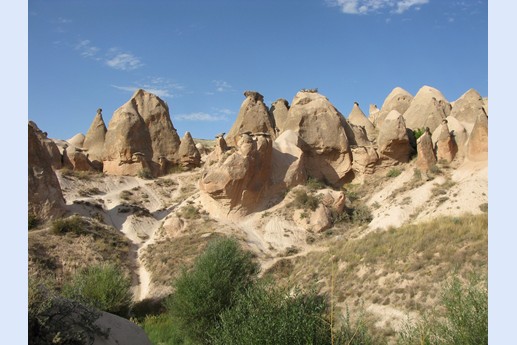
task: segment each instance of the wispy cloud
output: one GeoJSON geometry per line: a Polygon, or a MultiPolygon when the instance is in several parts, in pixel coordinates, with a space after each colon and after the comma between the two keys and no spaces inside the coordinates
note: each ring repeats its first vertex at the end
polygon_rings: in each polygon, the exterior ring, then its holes
{"type": "Polygon", "coordinates": [[[86,58],[92,58],[96,60],[100,60],[101,59],[97,57],[97,53],[101,50],[97,47],[92,45],[90,41],[88,40],[83,40],[79,42],[75,45],[75,50],[79,51],[80,55],[86,58]]]}
{"type": "Polygon", "coordinates": [[[214,84],[216,92],[225,92],[233,90],[232,86],[227,82],[223,80],[213,80],[212,83],[214,84]]]}
{"type": "Polygon", "coordinates": [[[133,70],[143,66],[143,64],[138,57],[129,52],[120,51],[116,48],[111,48],[108,54],[110,56],[105,62],[108,66],[115,69],[124,71],[129,70],[133,70]]]}
{"type": "Polygon", "coordinates": [[[412,8],[419,9],[421,5],[427,4],[430,0],[327,0],[328,5],[339,7],[343,13],[350,14],[366,14],[387,10],[394,13],[401,14],[412,8]]]}
{"type": "Polygon", "coordinates": [[[62,24],[67,24],[72,23],[72,20],[67,18],[60,17],[57,19],[57,23],[62,24]]]}
{"type": "Polygon", "coordinates": [[[186,90],[185,86],[162,77],[150,77],[145,80],[133,83],[133,85],[127,86],[110,85],[113,87],[120,90],[125,91],[132,93],[139,89],[143,89],[147,91],[156,95],[161,98],[172,98],[177,96],[186,90]]]}
{"type": "Polygon", "coordinates": [[[229,121],[229,116],[235,113],[229,109],[215,109],[214,111],[209,113],[203,112],[196,112],[181,114],[174,116],[174,119],[178,121],[191,121],[206,122],[229,121]]]}

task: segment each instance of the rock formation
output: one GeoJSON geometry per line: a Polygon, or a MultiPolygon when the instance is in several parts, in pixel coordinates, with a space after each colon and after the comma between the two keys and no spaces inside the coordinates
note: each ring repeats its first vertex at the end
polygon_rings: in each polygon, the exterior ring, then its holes
{"type": "Polygon", "coordinates": [[[99,108],[91,124],[89,129],[86,134],[83,145],[83,148],[87,150],[89,157],[90,161],[94,164],[100,165],[102,162],[103,154],[103,150],[107,129],[104,121],[102,115],[102,109],[99,108]]]}
{"type": "MultiPolygon", "coordinates": [[[[464,158],[466,154],[467,145],[468,139],[468,134],[464,126],[455,118],[449,115],[446,120],[447,120],[447,124],[450,132],[453,137],[456,144],[458,150],[456,156],[460,159],[464,158]]],[[[433,132],[433,143],[436,144],[437,136],[435,136],[433,132]]]]}
{"type": "Polygon", "coordinates": [[[451,111],[450,115],[458,120],[466,129],[469,134],[470,134],[479,115],[484,112],[485,103],[483,99],[477,91],[473,89],[470,89],[454,102],[454,105],[451,111]]]}
{"type": "Polygon", "coordinates": [[[355,101],[353,107],[348,117],[348,122],[351,124],[364,127],[369,141],[374,141],[376,138],[376,131],[374,125],[368,119],[360,108],[358,103],[355,101]]]}
{"type": "Polygon", "coordinates": [[[432,139],[431,134],[429,128],[427,128],[423,135],[418,139],[417,144],[417,153],[418,155],[416,164],[419,169],[424,172],[429,170],[436,164],[437,160],[434,151],[432,139]]]}
{"type": "Polygon", "coordinates": [[[395,164],[398,162],[404,163],[408,162],[412,151],[403,115],[402,115],[396,110],[392,110],[385,119],[383,124],[380,129],[378,139],[377,137],[378,151],[382,159],[388,159],[393,161],[387,165],[395,164]]]}
{"type": "Polygon", "coordinates": [[[28,212],[39,218],[47,219],[61,216],[65,210],[65,203],[59,182],[55,173],[52,169],[51,162],[51,158],[36,134],[34,127],[29,123],[28,128],[28,212]]]}
{"type": "Polygon", "coordinates": [[[303,151],[303,145],[306,145],[298,135],[298,134],[291,130],[286,130],[273,142],[272,163],[272,188],[276,191],[284,191],[297,185],[305,183],[307,179],[305,168],[305,155],[303,151]]]}
{"type": "Polygon", "coordinates": [[[403,115],[406,123],[406,127],[412,130],[429,127],[429,128],[432,133],[451,112],[451,106],[441,92],[434,88],[427,86],[423,86],[414,97],[409,107],[403,115]]]}
{"type": "Polygon", "coordinates": [[[372,174],[375,172],[375,168],[378,164],[379,158],[377,151],[372,147],[358,146],[352,148],[352,155],[353,157],[352,168],[356,176],[364,174],[372,174]]]}
{"type": "Polygon", "coordinates": [[[346,175],[351,169],[351,153],[348,139],[342,124],[344,118],[340,112],[330,103],[328,99],[319,93],[313,92],[299,91],[292,101],[287,120],[284,127],[297,133],[307,145],[306,158],[306,167],[308,175],[320,180],[323,180],[333,185],[337,185],[342,182],[346,175]]]}
{"type": "Polygon", "coordinates": [[[288,101],[284,99],[279,99],[271,104],[270,112],[273,116],[278,134],[279,136],[284,130],[284,125],[288,115],[289,107],[288,101]]]}
{"type": "Polygon", "coordinates": [[[269,133],[273,139],[276,137],[274,118],[263,101],[263,97],[260,93],[253,91],[245,91],[244,94],[246,98],[242,104],[236,120],[226,137],[226,142],[231,146],[235,146],[240,138],[240,135],[245,132],[257,133],[258,132],[269,133]]]}
{"type": "Polygon", "coordinates": [[[473,161],[483,161],[488,159],[488,117],[484,112],[479,113],[471,133],[469,137],[467,151],[467,158],[473,161]]]}
{"type": "Polygon", "coordinates": [[[83,145],[85,138],[84,134],[80,133],[75,134],[73,137],[66,140],[67,142],[76,147],[81,148],[83,147],[83,145]]]}
{"type": "Polygon", "coordinates": [[[197,148],[195,143],[190,133],[187,131],[181,141],[178,152],[180,163],[183,167],[190,169],[195,168],[200,166],[201,160],[201,155],[197,148]]]}
{"type": "Polygon", "coordinates": [[[402,88],[396,86],[385,99],[379,113],[375,116],[374,120],[374,124],[376,128],[380,128],[388,114],[393,110],[397,110],[402,115],[406,112],[410,105],[414,97],[408,92],[402,88]]]}
{"type": "Polygon", "coordinates": [[[32,127],[32,130],[39,140],[41,144],[47,152],[50,158],[50,163],[53,169],[56,170],[63,168],[62,156],[61,152],[55,142],[47,137],[47,133],[40,130],[37,125],[33,121],[29,121],[29,127],[32,127]]]}
{"type": "Polygon", "coordinates": [[[456,155],[458,151],[458,147],[453,135],[451,133],[448,126],[448,122],[445,118],[439,127],[435,131],[432,135],[432,142],[433,140],[437,160],[444,160],[448,162],[452,162],[456,155]]]}

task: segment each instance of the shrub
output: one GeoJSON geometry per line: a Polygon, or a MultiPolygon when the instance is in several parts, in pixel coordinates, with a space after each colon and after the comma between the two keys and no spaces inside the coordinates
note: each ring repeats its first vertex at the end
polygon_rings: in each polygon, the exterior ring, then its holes
{"type": "Polygon", "coordinates": [[[326,188],[327,187],[325,183],[317,179],[310,177],[309,177],[306,182],[306,187],[310,189],[308,190],[314,191],[326,188]]]}
{"type": "Polygon", "coordinates": [[[402,171],[400,169],[396,168],[391,168],[386,175],[386,177],[391,178],[396,177],[400,175],[402,171]]]}
{"type": "Polygon", "coordinates": [[[367,205],[361,204],[356,206],[353,210],[351,214],[351,219],[353,223],[360,224],[365,224],[371,222],[373,218],[372,214],[370,210],[367,205]]]}
{"type": "Polygon", "coordinates": [[[306,192],[302,190],[298,190],[296,191],[295,192],[294,199],[292,203],[295,207],[300,208],[309,209],[313,211],[317,208],[320,202],[320,200],[316,197],[306,193],[306,192]]]}
{"type": "Polygon", "coordinates": [[[87,232],[85,229],[86,224],[80,216],[75,215],[68,218],[64,218],[53,221],[51,225],[51,229],[52,233],[60,235],[67,233],[72,233],[78,235],[83,234],[87,232]]]}
{"type": "Polygon", "coordinates": [[[178,213],[179,216],[186,219],[195,219],[199,218],[200,214],[198,208],[192,205],[189,205],[182,207],[178,213]]]}
{"type": "Polygon", "coordinates": [[[285,289],[275,288],[271,284],[253,286],[241,295],[234,307],[222,312],[220,326],[211,333],[212,339],[211,343],[216,345],[267,344],[314,344],[330,344],[330,328],[326,318],[328,310],[328,303],[324,297],[313,293],[302,293],[298,291],[290,292],[285,289]]]}
{"type": "Polygon", "coordinates": [[[414,137],[415,135],[415,140],[419,140],[417,139],[422,136],[425,132],[425,128],[419,128],[415,130],[413,130],[414,137]]]}
{"type": "Polygon", "coordinates": [[[480,210],[483,212],[488,212],[488,203],[483,203],[479,205],[480,210]]]}
{"type": "Polygon", "coordinates": [[[143,179],[152,179],[154,178],[152,173],[150,169],[146,168],[143,169],[138,171],[138,177],[142,178],[143,179]]]}
{"type": "Polygon", "coordinates": [[[152,344],[163,344],[186,345],[188,344],[184,338],[178,330],[177,325],[173,320],[170,315],[166,314],[162,314],[160,315],[155,315],[147,316],[142,323],[142,327],[152,344]]]}
{"type": "Polygon", "coordinates": [[[69,298],[104,311],[123,316],[128,314],[132,301],[132,293],[130,289],[130,281],[119,268],[111,264],[104,264],[89,267],[75,274],[70,281],[63,286],[63,295],[69,298]]]}
{"type": "Polygon", "coordinates": [[[40,224],[40,220],[34,213],[30,212],[28,214],[28,230],[34,229],[35,228],[40,224]]]}
{"type": "Polygon", "coordinates": [[[175,292],[166,301],[166,306],[181,332],[185,337],[193,341],[202,342],[206,341],[207,334],[214,329],[219,321],[219,315],[225,310],[231,307],[235,301],[236,295],[244,291],[252,282],[258,272],[258,266],[252,259],[251,253],[242,250],[234,239],[219,239],[210,243],[203,254],[196,259],[193,268],[189,271],[184,270],[173,284],[175,292]]]}

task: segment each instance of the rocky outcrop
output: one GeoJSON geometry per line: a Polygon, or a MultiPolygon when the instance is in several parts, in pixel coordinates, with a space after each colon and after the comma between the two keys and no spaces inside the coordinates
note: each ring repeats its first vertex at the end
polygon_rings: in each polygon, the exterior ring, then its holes
{"type": "Polygon", "coordinates": [[[379,128],[381,127],[385,119],[392,110],[396,110],[402,115],[406,112],[410,105],[413,99],[412,95],[401,87],[395,87],[385,99],[379,113],[375,117],[373,122],[376,127],[379,128]]]}
{"type": "Polygon", "coordinates": [[[289,109],[289,105],[287,100],[283,99],[279,99],[271,104],[270,112],[273,116],[278,136],[285,130],[284,125],[287,119],[289,109]]]}
{"type": "Polygon", "coordinates": [[[378,164],[379,160],[379,156],[377,152],[374,147],[357,146],[359,147],[353,147],[352,150],[353,161],[352,168],[356,176],[364,174],[372,174],[375,172],[375,168],[378,164]]]}
{"type": "Polygon", "coordinates": [[[359,104],[355,101],[353,107],[348,117],[348,122],[353,125],[364,127],[367,137],[369,141],[374,141],[377,135],[375,127],[365,115],[359,106],[359,104]]]}
{"type": "Polygon", "coordinates": [[[56,170],[63,168],[63,161],[61,152],[55,142],[47,137],[47,133],[40,130],[37,125],[33,121],[29,121],[29,127],[32,127],[32,130],[39,140],[41,144],[47,152],[50,158],[50,163],[53,169],[56,170]]]}
{"type": "Polygon", "coordinates": [[[485,104],[483,99],[477,91],[473,89],[470,89],[454,102],[454,105],[451,111],[450,115],[458,120],[466,129],[469,134],[471,133],[475,123],[479,115],[487,112],[484,110],[485,104]]]}
{"type": "Polygon", "coordinates": [[[378,150],[381,159],[388,160],[387,165],[395,164],[398,162],[404,163],[408,162],[412,152],[410,141],[403,116],[396,110],[392,110],[385,119],[383,124],[380,129],[378,139],[377,137],[378,150]]]}
{"type": "Polygon", "coordinates": [[[305,183],[307,176],[305,169],[305,156],[303,147],[306,145],[296,132],[290,130],[286,130],[273,142],[272,163],[272,178],[271,176],[272,188],[275,191],[284,191],[297,185],[305,183]]]}
{"type": "Polygon", "coordinates": [[[67,142],[76,147],[81,148],[83,147],[83,144],[85,139],[85,135],[81,133],[78,133],[71,138],[66,140],[67,142]]]}
{"type": "Polygon", "coordinates": [[[272,161],[272,143],[271,136],[267,133],[261,133],[254,136],[243,133],[237,143],[237,147],[221,154],[220,160],[206,167],[199,184],[201,190],[207,193],[214,199],[218,200],[223,206],[227,207],[232,211],[247,214],[262,207],[261,202],[265,200],[264,196],[267,192],[270,185],[270,180],[272,161]]]}
{"type": "Polygon", "coordinates": [[[431,134],[428,128],[418,140],[417,143],[417,155],[418,155],[416,164],[418,169],[424,172],[428,171],[435,165],[437,161],[434,150],[431,134]]]}
{"type": "Polygon", "coordinates": [[[428,127],[432,133],[440,124],[449,115],[451,111],[451,106],[447,99],[443,96],[441,92],[434,88],[427,86],[423,86],[414,97],[409,107],[403,115],[406,123],[406,127],[412,130],[414,130],[428,127]]]}
{"type": "Polygon", "coordinates": [[[199,167],[201,163],[201,155],[189,131],[187,131],[181,141],[178,153],[179,157],[180,164],[184,167],[188,169],[199,167]]]}
{"type": "Polygon", "coordinates": [[[445,118],[440,126],[436,129],[432,135],[432,142],[433,140],[437,160],[444,160],[448,162],[452,162],[456,155],[458,151],[458,147],[453,135],[450,130],[448,126],[448,122],[445,118]]]}
{"type": "Polygon", "coordinates": [[[297,133],[307,145],[306,158],[306,167],[308,175],[333,185],[338,185],[344,181],[346,175],[351,169],[351,153],[348,139],[342,124],[344,117],[329,101],[326,97],[316,92],[299,91],[292,101],[285,127],[297,133]]]}
{"type": "Polygon", "coordinates": [[[467,154],[467,158],[473,161],[484,161],[488,159],[488,116],[484,113],[479,113],[471,133],[470,134],[468,142],[467,154]]]}
{"type": "MultiPolygon", "coordinates": [[[[446,120],[447,120],[447,124],[451,135],[456,143],[458,150],[456,156],[460,159],[464,158],[466,154],[467,145],[468,139],[468,134],[464,126],[455,118],[449,115],[446,120]]],[[[433,132],[433,142],[436,144],[437,137],[435,137],[433,132]]]]}
{"type": "Polygon", "coordinates": [[[351,147],[360,146],[372,146],[372,141],[370,141],[364,126],[360,126],[352,124],[347,121],[344,121],[343,126],[351,147]]]}
{"type": "Polygon", "coordinates": [[[47,220],[47,219],[61,216],[65,210],[65,202],[59,182],[56,175],[51,166],[51,158],[36,134],[35,130],[29,123],[28,128],[28,212],[39,218],[47,220]]]}
{"type": "Polygon", "coordinates": [[[144,330],[135,323],[131,321],[113,314],[100,311],[100,316],[94,323],[103,330],[108,330],[108,336],[96,335],[94,340],[93,345],[117,345],[121,344],[128,345],[152,345],[144,330]]]}
{"type": "Polygon", "coordinates": [[[226,142],[231,146],[235,146],[240,138],[240,134],[248,132],[253,133],[269,133],[273,139],[276,137],[275,124],[273,116],[263,101],[263,96],[259,93],[255,91],[245,91],[244,94],[246,98],[242,104],[236,120],[226,137],[226,142]]]}
{"type": "Polygon", "coordinates": [[[93,164],[101,164],[103,159],[103,150],[107,129],[104,121],[102,115],[102,109],[98,109],[96,114],[91,124],[89,129],[86,134],[84,139],[83,148],[87,150],[88,156],[93,164]]]}

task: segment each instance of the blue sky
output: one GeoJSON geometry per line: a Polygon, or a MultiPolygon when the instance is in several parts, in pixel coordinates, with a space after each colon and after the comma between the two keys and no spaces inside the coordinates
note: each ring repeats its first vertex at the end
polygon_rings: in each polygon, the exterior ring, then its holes
{"type": "Polygon", "coordinates": [[[188,129],[196,138],[212,138],[216,133],[229,130],[244,99],[244,90],[256,90],[263,94],[268,105],[280,97],[290,101],[300,88],[318,88],[346,117],[356,100],[366,113],[370,102],[379,105],[395,86],[401,86],[414,95],[423,84],[436,87],[452,102],[471,87],[488,97],[488,1],[402,0],[308,0],[300,1],[186,0],[168,1],[28,0],[28,70],[29,74],[28,93],[29,119],[33,120],[52,137],[65,139],[87,131],[97,109],[101,106],[107,125],[115,110],[129,99],[136,88],[143,88],[160,96],[169,104],[172,120],[181,137],[188,129]]]}

